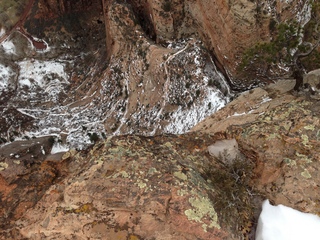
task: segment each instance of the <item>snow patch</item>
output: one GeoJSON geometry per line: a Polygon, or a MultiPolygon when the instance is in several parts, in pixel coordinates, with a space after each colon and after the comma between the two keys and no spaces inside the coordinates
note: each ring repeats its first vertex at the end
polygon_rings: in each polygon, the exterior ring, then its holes
{"type": "Polygon", "coordinates": [[[0,31],[0,37],[2,37],[5,33],[5,29],[3,28],[1,28],[0,31]]]}
{"type": "Polygon", "coordinates": [[[9,80],[13,74],[13,72],[11,68],[7,66],[1,65],[0,63],[0,93],[7,89],[9,84],[9,80]]]}
{"type": "Polygon", "coordinates": [[[10,54],[15,54],[16,50],[15,46],[13,42],[9,40],[7,40],[2,43],[3,50],[4,48],[5,53],[10,54]]]}
{"type": "Polygon", "coordinates": [[[201,102],[201,104],[197,104],[193,105],[190,109],[186,108],[179,107],[178,110],[173,113],[170,124],[165,127],[165,132],[169,133],[180,134],[185,133],[198,123],[208,116],[209,116],[223,107],[224,107],[229,100],[219,91],[217,90],[214,91],[210,89],[207,89],[207,94],[201,102]]]}
{"type": "Polygon", "coordinates": [[[54,144],[52,148],[50,153],[53,154],[64,152],[65,152],[69,151],[69,147],[68,146],[58,142],[54,144]]]}
{"type": "Polygon", "coordinates": [[[52,61],[29,60],[26,60],[18,63],[21,69],[19,79],[19,83],[21,80],[28,79],[33,79],[40,87],[44,87],[46,84],[44,77],[48,75],[52,75],[60,78],[60,79],[65,81],[65,83],[69,83],[68,81],[68,77],[64,70],[65,64],[60,62],[52,61]]]}
{"type": "Polygon", "coordinates": [[[274,206],[270,205],[269,201],[265,200],[262,206],[262,211],[259,218],[257,230],[256,235],[256,240],[300,240],[304,239],[311,240],[318,240],[320,237],[320,217],[309,213],[304,213],[288,207],[282,205],[274,206]]]}
{"type": "Polygon", "coordinates": [[[35,60],[25,60],[18,63],[20,67],[20,73],[18,81],[20,88],[24,88],[25,85],[28,89],[28,90],[25,94],[27,98],[32,99],[37,97],[41,94],[45,94],[44,97],[48,100],[56,101],[60,92],[63,92],[64,88],[64,85],[69,84],[68,77],[65,71],[65,63],[58,61],[45,61],[35,60]]]}

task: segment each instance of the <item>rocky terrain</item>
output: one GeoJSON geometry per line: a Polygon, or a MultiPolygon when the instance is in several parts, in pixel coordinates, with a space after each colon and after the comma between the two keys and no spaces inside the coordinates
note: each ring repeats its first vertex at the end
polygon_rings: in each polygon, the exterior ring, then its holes
{"type": "Polygon", "coordinates": [[[1,125],[0,134],[2,143],[23,139],[50,135],[74,148],[82,149],[93,143],[95,139],[111,135],[138,133],[136,134],[152,135],[162,133],[182,133],[187,131],[197,123],[224,106],[237,93],[262,83],[257,78],[237,77],[237,68],[244,50],[254,42],[270,38],[272,34],[269,28],[270,23],[276,19],[281,22],[293,18],[303,22],[308,20],[310,9],[306,1],[289,1],[285,3],[281,1],[227,1],[106,1],[94,0],[75,3],[63,1],[31,0],[24,2],[17,6],[10,2],[3,6],[4,10],[15,8],[16,12],[4,11],[1,23],[0,95],[1,107],[1,125]],[[20,19],[12,17],[23,12],[20,19]]]}
{"type": "Polygon", "coordinates": [[[267,198],[274,204],[283,204],[305,212],[320,213],[318,196],[319,184],[318,174],[319,162],[319,73],[315,70],[305,78],[313,87],[314,92],[307,91],[300,93],[293,92],[294,80],[282,79],[275,84],[267,85],[255,76],[242,78],[237,69],[245,49],[258,41],[272,38],[270,23],[275,20],[281,22],[292,18],[302,23],[309,21],[310,1],[295,0],[289,1],[267,0],[263,1],[149,0],[86,0],[74,2],[68,1],[34,0],[17,3],[9,1],[0,7],[3,11],[0,16],[0,177],[0,239],[249,239],[253,239],[262,201],[267,198]],[[240,153],[239,158],[229,164],[209,154],[207,147],[221,139],[236,139],[240,153]]]}
{"type": "Polygon", "coordinates": [[[29,138],[47,135],[52,135],[73,147],[81,149],[93,143],[92,134],[103,139],[106,135],[136,133],[151,135],[162,132],[175,133],[184,132],[228,102],[232,93],[224,77],[217,69],[208,50],[204,46],[201,40],[189,37],[159,44],[150,39],[141,26],[139,20],[129,4],[114,3],[112,9],[104,14],[101,1],[85,2],[83,6],[61,7],[41,1],[35,1],[31,13],[24,26],[26,32],[34,38],[40,39],[48,45],[47,49],[37,49],[27,37],[15,30],[3,43],[2,107],[2,125],[1,136],[4,143],[14,139],[29,138]],[[114,35],[105,34],[105,26],[114,35]],[[114,42],[112,49],[108,45],[110,41],[114,42]]]}
{"type": "Polygon", "coordinates": [[[253,239],[256,224],[262,199],[268,198],[272,203],[290,206],[305,212],[319,214],[319,201],[318,197],[319,183],[319,100],[304,95],[294,96],[290,91],[294,82],[283,82],[264,89],[258,88],[245,93],[212,116],[196,126],[191,133],[180,135],[164,135],[149,137],[130,135],[109,138],[99,142],[85,151],[71,151],[64,154],[59,161],[49,158],[44,161],[21,161],[13,156],[2,159],[1,166],[1,197],[2,211],[1,226],[3,239],[57,239],[116,239],[253,239]],[[237,139],[242,158],[228,166],[208,153],[207,147],[218,139],[237,139]],[[252,108],[242,103],[244,99],[251,104],[252,108]]]}

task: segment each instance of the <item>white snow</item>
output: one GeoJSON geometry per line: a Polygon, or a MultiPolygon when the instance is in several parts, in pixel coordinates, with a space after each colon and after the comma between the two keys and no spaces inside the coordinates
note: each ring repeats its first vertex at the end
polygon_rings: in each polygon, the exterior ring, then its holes
{"type": "Polygon", "coordinates": [[[68,80],[68,76],[65,71],[65,62],[60,60],[52,61],[44,61],[32,59],[18,62],[20,69],[20,73],[18,81],[20,88],[28,87],[28,92],[24,92],[27,98],[36,98],[43,94],[44,94],[45,100],[57,101],[58,96],[61,91],[63,93],[64,85],[69,84],[68,80]],[[40,87],[42,91],[38,91],[40,87]]]}
{"type": "Polygon", "coordinates": [[[180,106],[177,111],[173,113],[172,119],[170,123],[165,127],[165,132],[169,133],[180,134],[187,132],[189,130],[199,122],[208,116],[225,106],[228,101],[222,94],[219,90],[214,91],[208,88],[206,94],[200,104],[193,105],[190,109],[184,109],[180,106]],[[209,108],[209,104],[211,107],[209,108]]]}
{"type": "Polygon", "coordinates": [[[3,50],[4,48],[5,53],[10,54],[15,54],[15,50],[16,50],[15,46],[13,42],[9,40],[5,40],[2,44],[3,50]]]}
{"type": "Polygon", "coordinates": [[[256,235],[256,240],[319,240],[320,238],[320,217],[309,213],[303,213],[294,209],[282,205],[274,206],[270,205],[269,201],[265,200],[262,206],[262,211],[259,218],[257,230],[256,235]]]}
{"type": "Polygon", "coordinates": [[[55,61],[50,61],[30,60],[20,61],[19,64],[21,69],[20,73],[19,80],[20,83],[24,81],[26,79],[33,79],[37,84],[39,86],[43,88],[45,87],[46,83],[44,79],[45,76],[51,75],[54,77],[56,76],[62,79],[67,83],[68,83],[68,77],[64,70],[65,65],[66,64],[55,61]]]}
{"type": "Polygon", "coordinates": [[[0,64],[0,92],[2,92],[2,91],[7,89],[9,83],[9,79],[12,77],[13,73],[12,69],[10,67],[6,66],[0,64]]]}
{"type": "Polygon", "coordinates": [[[65,152],[69,151],[69,147],[66,145],[62,144],[58,142],[54,144],[51,150],[51,154],[57,154],[55,153],[65,152]]]}

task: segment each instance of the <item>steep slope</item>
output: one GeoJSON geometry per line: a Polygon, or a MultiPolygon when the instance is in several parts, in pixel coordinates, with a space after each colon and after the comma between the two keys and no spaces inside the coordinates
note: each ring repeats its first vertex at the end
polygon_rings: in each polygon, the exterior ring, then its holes
{"type": "Polygon", "coordinates": [[[2,123],[1,142],[8,142],[14,139],[26,139],[46,135],[54,135],[74,148],[82,148],[91,144],[97,139],[113,134],[138,133],[148,135],[165,132],[176,133],[185,132],[201,120],[223,106],[228,102],[231,95],[227,81],[221,73],[217,70],[211,55],[202,42],[193,38],[175,39],[160,43],[152,39],[145,30],[145,26],[133,8],[134,4],[111,2],[103,9],[101,1],[83,1],[74,5],[65,2],[35,1],[32,10],[21,28],[15,30],[2,44],[1,81],[2,123]],[[42,43],[45,48],[40,48],[36,43],[42,43]],[[107,26],[107,34],[104,33],[104,26],[107,26]]]}
{"type": "Polygon", "coordinates": [[[65,154],[60,161],[53,160],[28,162],[20,161],[14,156],[2,158],[0,171],[2,212],[0,220],[2,239],[44,238],[49,239],[57,238],[63,239],[88,237],[94,239],[232,239],[253,239],[261,202],[265,198],[276,204],[283,204],[305,212],[319,214],[319,205],[318,196],[320,181],[318,172],[319,166],[319,94],[310,98],[304,95],[294,96],[288,91],[291,81],[248,92],[236,99],[197,127],[198,131],[177,136],[169,135],[146,137],[131,135],[111,137],[84,151],[77,152],[73,150],[65,154]],[[218,140],[232,137],[237,140],[241,158],[227,165],[219,158],[215,158],[209,154],[207,147],[218,140]],[[242,107],[244,98],[254,106],[247,115],[235,113],[242,107]],[[216,120],[225,114],[231,116],[227,127],[223,119],[218,125],[216,120]]]}
{"type": "MultiPolygon", "coordinates": [[[[296,96],[290,91],[294,84],[294,80],[284,80],[263,89],[258,88],[245,93],[216,114],[200,123],[192,130],[196,132],[201,132],[214,134],[218,132],[226,132],[228,136],[236,138],[244,150],[250,150],[255,153],[254,157],[256,166],[254,185],[269,199],[274,203],[293,207],[301,211],[319,214],[319,204],[317,193],[319,189],[319,176],[318,172],[319,166],[319,90],[314,96],[307,92],[296,96]]],[[[310,84],[319,84],[318,76],[314,77],[312,72],[308,80],[310,84]]]]}
{"type": "MultiPolygon", "coordinates": [[[[15,18],[11,25],[14,29],[1,28],[2,35],[0,64],[1,138],[2,143],[14,140],[50,135],[74,148],[83,148],[108,135],[136,133],[147,135],[162,133],[182,133],[187,131],[197,123],[225,105],[234,94],[233,90],[242,91],[255,84],[259,84],[259,80],[249,81],[238,79],[236,69],[241,58],[243,51],[257,41],[269,39],[272,35],[269,28],[270,24],[275,21],[282,22],[292,18],[304,22],[308,20],[310,10],[308,1],[214,1],[168,1],[152,0],[108,1],[92,0],[73,2],[61,0],[57,1],[35,0],[28,3],[28,7],[19,21],[15,18]]],[[[4,12],[6,19],[15,16],[4,12]]]]}

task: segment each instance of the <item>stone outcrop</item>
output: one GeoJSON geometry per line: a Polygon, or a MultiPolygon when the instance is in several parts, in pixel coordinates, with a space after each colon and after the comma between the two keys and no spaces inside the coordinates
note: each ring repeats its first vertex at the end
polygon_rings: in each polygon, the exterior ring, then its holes
{"type": "Polygon", "coordinates": [[[256,177],[253,184],[269,199],[274,203],[289,206],[304,212],[311,212],[315,214],[319,214],[319,206],[317,194],[319,183],[319,176],[318,172],[319,164],[319,115],[318,111],[320,107],[319,102],[319,93],[312,95],[308,92],[295,96],[290,92],[295,81],[281,81],[264,89],[258,88],[247,92],[218,112],[195,127],[194,131],[213,133],[222,131],[235,138],[243,149],[253,151],[256,165],[256,177]]]}
{"type": "Polygon", "coordinates": [[[56,238],[63,239],[88,237],[94,239],[153,239],[252,239],[263,199],[268,198],[273,204],[281,204],[292,207],[301,211],[319,214],[320,209],[318,200],[319,180],[319,110],[318,95],[311,97],[304,95],[293,96],[288,90],[293,82],[284,81],[263,89],[255,89],[243,94],[214,115],[198,125],[195,132],[178,136],[166,135],[147,137],[130,135],[109,138],[84,151],[71,151],[64,154],[60,160],[34,160],[31,164],[19,163],[15,156],[7,156],[2,159],[0,167],[2,212],[0,222],[2,239],[43,238],[47,239],[56,238]],[[207,147],[225,138],[237,140],[242,160],[227,165],[209,154],[207,147]],[[245,99],[250,105],[243,105],[245,99]]]}
{"type": "MultiPolygon", "coordinates": [[[[47,130],[63,132],[62,140],[97,144],[81,151],[73,149],[62,156],[49,156],[51,144],[47,138],[17,142],[1,147],[0,170],[0,239],[69,239],[73,238],[108,239],[245,239],[253,236],[261,202],[265,197],[275,204],[283,204],[307,212],[320,214],[318,192],[319,184],[319,96],[306,92],[301,95],[292,94],[293,81],[283,81],[274,85],[245,92],[227,106],[197,125],[191,133],[179,135],[138,136],[133,133],[152,135],[172,130],[184,132],[198,120],[219,109],[221,101],[227,101],[231,91],[213,63],[226,75],[233,76],[242,51],[256,41],[270,38],[269,23],[273,18],[280,21],[297,16],[306,1],[260,1],[259,6],[250,1],[203,0],[185,1],[128,0],[124,1],[53,1],[39,0],[23,25],[29,33],[42,38],[55,48],[49,53],[34,51],[22,34],[15,32],[9,37],[17,51],[11,54],[7,48],[2,49],[1,64],[13,72],[9,79],[10,92],[1,96],[1,134],[9,141],[18,136],[23,138],[24,130],[34,131],[40,129],[41,134],[48,134],[47,130]],[[27,66],[24,70],[34,77],[33,65],[47,66],[40,61],[59,57],[60,65],[52,66],[64,68],[71,78],[64,79],[65,72],[49,73],[44,79],[50,83],[62,82],[68,86],[56,95],[49,96],[60,84],[41,89],[32,85],[20,87],[16,76],[20,76],[18,62],[27,66]],[[210,155],[207,147],[223,139],[236,139],[241,156],[229,165],[210,155]],[[178,130],[190,112],[199,117],[178,130]],[[219,99],[215,106],[212,94],[215,90],[219,99]],[[130,135],[107,137],[106,134],[124,134],[130,135]],[[293,12],[289,5],[296,6],[293,12]],[[106,27],[106,38],[103,31],[106,27]]],[[[73,144],[79,149],[84,145],[73,144]]]]}
{"type": "MultiPolygon", "coordinates": [[[[236,87],[245,86],[250,83],[241,82],[237,77],[237,67],[241,60],[243,52],[249,47],[261,41],[268,41],[272,36],[272,25],[276,22],[283,22],[289,19],[297,19],[303,23],[307,21],[308,1],[297,1],[295,0],[286,2],[265,0],[256,2],[247,0],[235,1],[218,0],[214,1],[200,0],[192,1],[176,0],[172,1],[162,0],[131,0],[127,1],[133,9],[138,21],[146,33],[152,40],[160,43],[180,38],[193,37],[200,39],[209,50],[216,64],[221,72],[232,79],[236,87]],[[294,9],[290,6],[296,6],[294,9]]],[[[118,4],[118,1],[110,1],[104,0],[104,5],[106,22],[113,22],[110,18],[111,14],[110,10],[114,4],[118,4]]],[[[105,30],[110,33],[107,38],[107,46],[109,50],[115,42],[113,38],[118,35],[112,33],[112,29],[108,23],[105,30]]]]}
{"type": "MultiPolygon", "coordinates": [[[[227,209],[218,209],[213,203],[214,198],[218,199],[220,194],[223,189],[205,178],[206,164],[212,165],[213,158],[207,153],[206,146],[215,141],[218,136],[192,134],[179,137],[175,136],[144,137],[134,136],[115,137],[99,143],[85,152],[69,152],[63,156],[61,162],[45,161],[36,167],[30,167],[23,177],[16,172],[11,170],[14,166],[10,166],[0,172],[2,177],[2,207],[1,232],[2,239],[42,238],[47,239],[57,238],[62,239],[76,238],[105,239],[237,239],[245,234],[240,231],[230,231],[236,226],[230,226],[231,221],[237,222],[238,213],[235,213],[234,219],[224,219],[223,213],[227,209]],[[31,191],[35,193],[31,197],[33,202],[23,196],[31,191]],[[5,172],[10,172],[14,181],[8,181],[9,176],[3,177],[5,172]],[[23,184],[28,183],[29,188],[23,184]]],[[[244,229],[251,220],[251,215],[240,216],[243,221],[239,229],[244,229]]]]}

